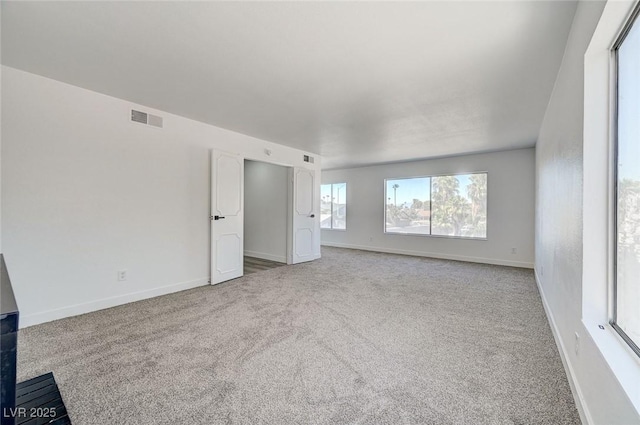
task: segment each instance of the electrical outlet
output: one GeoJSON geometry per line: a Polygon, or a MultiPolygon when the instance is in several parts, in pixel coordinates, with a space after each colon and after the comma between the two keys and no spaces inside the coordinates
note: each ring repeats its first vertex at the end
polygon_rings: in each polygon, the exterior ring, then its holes
{"type": "Polygon", "coordinates": [[[511,247],[511,254],[517,254],[517,248],[513,247],[512,249],[511,247]]]}
{"type": "Polygon", "coordinates": [[[122,270],[118,271],[118,281],[126,281],[127,279],[127,270],[122,270]]]}
{"type": "Polygon", "coordinates": [[[575,337],[574,348],[576,356],[579,354],[580,342],[580,337],[578,333],[576,331],[575,333],[575,337]]]}
{"type": "Polygon", "coordinates": [[[373,237],[370,237],[369,240],[369,242],[373,242],[373,237]]]}

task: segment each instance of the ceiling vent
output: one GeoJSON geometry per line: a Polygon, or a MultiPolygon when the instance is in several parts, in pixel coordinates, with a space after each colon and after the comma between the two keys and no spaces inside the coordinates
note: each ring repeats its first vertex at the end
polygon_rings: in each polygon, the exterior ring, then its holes
{"type": "Polygon", "coordinates": [[[131,121],[149,125],[160,128],[163,128],[163,117],[157,116],[140,111],[135,110],[131,110],[131,121]]]}
{"type": "Polygon", "coordinates": [[[303,161],[306,162],[314,164],[314,158],[308,155],[304,155],[303,157],[303,161]]]}

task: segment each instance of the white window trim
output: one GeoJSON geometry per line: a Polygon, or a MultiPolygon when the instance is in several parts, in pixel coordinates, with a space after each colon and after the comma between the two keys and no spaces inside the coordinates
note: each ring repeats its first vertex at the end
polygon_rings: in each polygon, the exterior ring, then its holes
{"type": "Polygon", "coordinates": [[[640,359],[610,325],[613,302],[613,275],[614,183],[613,144],[615,133],[615,62],[612,48],[634,9],[636,1],[608,1],[585,55],[584,94],[583,207],[583,262],[582,321],[601,354],[636,410],[640,413],[640,359]]]}

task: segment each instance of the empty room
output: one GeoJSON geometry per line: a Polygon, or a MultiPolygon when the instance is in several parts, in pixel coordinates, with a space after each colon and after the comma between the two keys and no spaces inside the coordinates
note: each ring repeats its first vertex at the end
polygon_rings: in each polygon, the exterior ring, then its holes
{"type": "Polygon", "coordinates": [[[0,345],[1,425],[70,424],[546,424],[640,425],[640,17],[639,1],[288,1],[4,1],[0,2],[0,345]]]}

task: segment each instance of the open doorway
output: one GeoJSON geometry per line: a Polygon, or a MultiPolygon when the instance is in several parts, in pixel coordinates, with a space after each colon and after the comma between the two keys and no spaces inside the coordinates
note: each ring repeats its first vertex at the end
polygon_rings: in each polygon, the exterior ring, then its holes
{"type": "MultiPolygon", "coordinates": [[[[249,173],[250,187],[248,197],[250,210],[248,214],[250,222],[254,219],[257,224],[247,229],[247,254],[279,263],[296,264],[314,260],[320,258],[319,198],[320,188],[317,183],[315,168],[281,165],[272,168],[273,164],[259,161],[254,171],[249,173]],[[286,224],[283,232],[281,225],[283,219],[286,224]],[[285,202],[284,192],[285,187],[287,194],[285,202]],[[282,251],[283,245],[285,249],[284,258],[282,251]]],[[[216,284],[243,276],[245,248],[245,156],[213,149],[211,153],[211,207],[210,211],[211,229],[211,284],[216,284]]]]}
{"type": "Polygon", "coordinates": [[[289,167],[282,166],[264,162],[245,159],[244,166],[244,275],[286,265],[288,248],[287,244],[289,221],[288,216],[290,202],[288,193],[289,167]]]}

